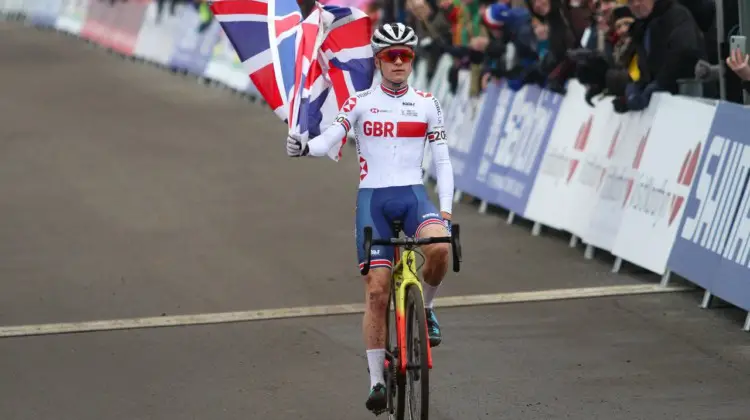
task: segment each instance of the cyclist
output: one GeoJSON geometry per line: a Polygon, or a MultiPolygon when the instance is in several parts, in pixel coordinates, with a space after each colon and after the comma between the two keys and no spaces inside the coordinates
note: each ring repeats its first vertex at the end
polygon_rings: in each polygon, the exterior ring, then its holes
{"type": "MultiPolygon", "coordinates": [[[[400,23],[389,23],[377,28],[370,39],[375,56],[375,64],[382,76],[381,84],[351,96],[343,105],[333,124],[318,136],[305,144],[296,136],[287,136],[287,153],[291,156],[323,156],[353,129],[360,163],[360,181],[356,207],[356,241],[360,269],[365,261],[362,233],[364,226],[373,226],[373,238],[388,238],[392,236],[390,221],[401,219],[405,235],[421,237],[445,236],[449,234],[453,191],[453,172],[446,140],[443,114],[438,98],[408,86],[407,80],[411,73],[418,38],[412,28],[400,23]],[[437,173],[440,214],[428,197],[422,181],[422,165],[425,139],[429,141],[437,173]]],[[[366,300],[363,326],[371,385],[366,407],[377,414],[387,407],[383,373],[385,356],[385,320],[390,288],[390,277],[394,252],[392,247],[372,246],[371,269],[365,278],[366,300]]],[[[437,347],[442,339],[439,325],[433,309],[433,300],[447,270],[449,249],[448,243],[424,245],[423,288],[430,344],[437,347]]]]}

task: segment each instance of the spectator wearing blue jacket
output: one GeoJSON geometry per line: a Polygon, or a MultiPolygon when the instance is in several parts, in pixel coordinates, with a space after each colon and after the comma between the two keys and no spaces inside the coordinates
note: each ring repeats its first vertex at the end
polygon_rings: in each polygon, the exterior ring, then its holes
{"type": "Polygon", "coordinates": [[[531,16],[525,8],[511,7],[501,1],[490,5],[484,10],[483,22],[494,38],[487,47],[485,53],[490,59],[490,70],[494,75],[506,78],[510,88],[517,90],[529,79],[528,75],[534,68],[540,57],[539,52],[539,42],[535,35],[531,20],[531,16]]]}

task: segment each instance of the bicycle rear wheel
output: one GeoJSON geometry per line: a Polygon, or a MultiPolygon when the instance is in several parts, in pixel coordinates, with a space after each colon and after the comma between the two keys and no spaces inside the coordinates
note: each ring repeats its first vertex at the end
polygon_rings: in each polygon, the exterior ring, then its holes
{"type": "Polygon", "coordinates": [[[406,398],[406,411],[410,420],[428,420],[429,414],[429,378],[428,351],[429,339],[427,333],[426,317],[423,299],[420,290],[417,286],[413,285],[408,288],[406,302],[406,337],[407,343],[406,347],[407,353],[406,398]]]}

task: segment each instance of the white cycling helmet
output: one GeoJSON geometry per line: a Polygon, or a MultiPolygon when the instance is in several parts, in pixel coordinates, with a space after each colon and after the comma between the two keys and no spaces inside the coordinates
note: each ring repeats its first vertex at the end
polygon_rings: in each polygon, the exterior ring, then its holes
{"type": "Polygon", "coordinates": [[[418,42],[418,38],[414,30],[410,27],[401,23],[389,23],[382,25],[375,30],[371,39],[371,45],[375,54],[388,47],[400,45],[404,45],[413,48],[415,48],[418,42]]]}

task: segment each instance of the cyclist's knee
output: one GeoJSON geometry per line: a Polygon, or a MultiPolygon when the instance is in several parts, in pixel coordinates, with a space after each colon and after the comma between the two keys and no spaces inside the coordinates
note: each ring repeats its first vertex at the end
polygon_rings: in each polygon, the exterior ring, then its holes
{"type": "MultiPolygon", "coordinates": [[[[443,243],[437,243],[423,246],[425,257],[431,263],[429,264],[442,263],[447,264],[450,248],[449,244],[443,243]]],[[[420,237],[440,237],[449,235],[446,229],[442,224],[436,223],[435,223],[424,226],[421,230],[419,234],[420,237]]]]}
{"type": "Polygon", "coordinates": [[[386,268],[377,268],[369,270],[371,271],[365,276],[367,299],[369,305],[376,309],[384,309],[387,305],[389,296],[390,276],[390,269],[386,268]]]}
{"type": "Polygon", "coordinates": [[[449,244],[440,243],[438,244],[434,244],[428,245],[424,247],[425,258],[432,263],[447,264],[449,255],[449,244]]]}

